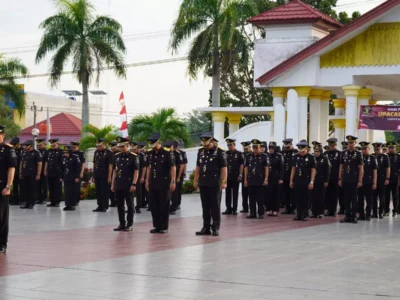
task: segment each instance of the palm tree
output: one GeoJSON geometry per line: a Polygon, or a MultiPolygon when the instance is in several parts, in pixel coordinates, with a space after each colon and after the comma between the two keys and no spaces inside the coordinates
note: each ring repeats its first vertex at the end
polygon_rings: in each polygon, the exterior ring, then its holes
{"type": "Polygon", "coordinates": [[[15,79],[17,77],[23,76],[24,78],[28,73],[28,69],[19,59],[15,58],[6,58],[0,54],[0,92],[2,92],[6,95],[10,96],[14,104],[16,109],[21,117],[25,111],[25,96],[21,91],[15,79]]]}
{"type": "Polygon", "coordinates": [[[204,70],[205,74],[212,77],[212,107],[220,107],[220,81],[221,67],[228,68],[232,66],[235,60],[247,64],[249,59],[249,53],[245,38],[239,25],[244,23],[246,18],[256,14],[256,7],[252,1],[246,0],[183,0],[180,7],[178,16],[173,26],[172,35],[170,43],[170,47],[173,52],[177,52],[184,42],[195,36],[191,44],[188,56],[188,73],[194,80],[200,70],[204,70]]]}
{"type": "Polygon", "coordinates": [[[104,138],[106,143],[108,143],[116,139],[119,135],[117,134],[118,130],[116,127],[111,125],[105,126],[101,128],[97,128],[92,125],[89,124],[84,126],[82,132],[83,132],[83,136],[80,141],[80,148],[84,151],[85,151],[90,148],[92,148],[96,146],[96,140],[102,138],[104,138]]]}
{"type": "Polygon", "coordinates": [[[89,103],[88,88],[95,75],[95,81],[98,85],[101,70],[105,67],[111,67],[119,78],[126,78],[126,69],[123,55],[126,51],[125,45],[121,36],[122,30],[120,23],[110,17],[104,16],[94,16],[95,9],[89,0],[55,0],[58,10],[57,14],[46,19],[40,25],[44,32],[39,48],[36,54],[36,64],[44,59],[49,52],[56,51],[50,63],[50,80],[51,86],[56,86],[60,80],[65,66],[71,58],[73,73],[82,85],[83,96],[82,109],[82,126],[89,124],[89,103]]]}
{"type": "Polygon", "coordinates": [[[149,136],[154,132],[159,132],[161,135],[161,141],[170,140],[179,140],[183,141],[186,147],[191,146],[191,140],[189,132],[187,130],[184,120],[179,119],[175,115],[175,109],[171,108],[161,108],[154,113],[150,115],[140,115],[132,119],[130,122],[128,130],[129,132],[129,136],[135,141],[146,141],[149,136]]]}

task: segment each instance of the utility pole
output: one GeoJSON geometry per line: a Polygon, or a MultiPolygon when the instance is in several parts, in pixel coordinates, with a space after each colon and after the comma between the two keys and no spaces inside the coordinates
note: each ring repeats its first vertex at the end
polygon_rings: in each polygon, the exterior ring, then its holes
{"type": "MultiPolygon", "coordinates": [[[[37,105],[36,107],[35,102],[33,102],[33,106],[31,106],[31,111],[33,111],[34,115],[34,127],[32,131],[32,133],[34,141],[34,149],[37,149],[37,146],[36,139],[38,135],[37,131],[38,131],[36,127],[37,123],[36,125],[37,109],[37,105]]],[[[41,107],[39,111],[43,111],[43,107],[41,107]]]]}
{"type": "Polygon", "coordinates": [[[46,129],[46,144],[49,143],[50,135],[50,118],[49,107],[47,107],[47,122],[46,126],[47,124],[46,129]]]}

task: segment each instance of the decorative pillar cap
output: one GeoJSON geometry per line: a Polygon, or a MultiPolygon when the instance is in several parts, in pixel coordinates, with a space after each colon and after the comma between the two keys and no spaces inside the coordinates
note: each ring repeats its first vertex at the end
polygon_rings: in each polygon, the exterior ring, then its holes
{"type": "Polygon", "coordinates": [[[330,90],[325,90],[322,92],[321,99],[323,101],[329,101],[331,99],[332,91],[330,90]]]}
{"type": "Polygon", "coordinates": [[[225,122],[225,119],[227,115],[227,113],[223,112],[212,112],[213,122],[225,122]]]}
{"type": "Polygon", "coordinates": [[[309,97],[311,89],[313,88],[309,87],[306,87],[302,86],[304,87],[296,87],[294,88],[297,93],[299,97],[309,97]]]}
{"type": "Polygon", "coordinates": [[[330,122],[331,120],[335,128],[340,129],[344,129],[346,126],[346,120],[344,119],[331,119],[330,122]]]}
{"type": "Polygon", "coordinates": [[[368,99],[370,98],[373,91],[372,89],[364,88],[363,88],[359,90],[358,98],[364,99],[368,99]]]}
{"type": "Polygon", "coordinates": [[[309,96],[310,100],[320,100],[323,92],[325,91],[322,89],[312,89],[309,96]]]}
{"type": "Polygon", "coordinates": [[[359,86],[343,86],[342,88],[344,91],[345,96],[358,96],[359,94],[359,90],[362,88],[359,86]]]}
{"type": "Polygon", "coordinates": [[[334,99],[333,102],[334,108],[344,108],[346,107],[346,103],[345,99],[334,99]]]}
{"type": "Polygon", "coordinates": [[[242,114],[238,114],[228,113],[226,116],[228,119],[229,124],[240,124],[241,118],[242,118],[242,114]]]}
{"type": "Polygon", "coordinates": [[[378,100],[369,100],[369,105],[377,105],[378,100]]]}
{"type": "Polygon", "coordinates": [[[272,96],[275,98],[286,98],[287,92],[288,89],[284,87],[274,87],[270,89],[272,93],[272,96]]]}

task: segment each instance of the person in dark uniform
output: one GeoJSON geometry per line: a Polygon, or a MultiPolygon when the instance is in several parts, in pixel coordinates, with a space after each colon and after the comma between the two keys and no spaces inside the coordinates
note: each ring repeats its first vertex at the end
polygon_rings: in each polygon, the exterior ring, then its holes
{"type": "Polygon", "coordinates": [[[150,201],[154,228],[150,230],[150,233],[163,233],[161,234],[168,233],[170,205],[170,194],[176,189],[176,175],[175,158],[173,153],[167,151],[161,146],[159,133],[153,133],[148,139],[151,149],[148,153],[147,161],[146,188],[150,201]]]}
{"type": "Polygon", "coordinates": [[[390,164],[389,155],[382,153],[382,143],[377,142],[372,144],[374,148],[374,155],[376,159],[378,164],[377,179],[377,188],[373,194],[373,207],[372,205],[373,213],[372,218],[376,218],[383,219],[384,215],[385,205],[385,190],[389,183],[390,179],[390,164]],[[378,213],[378,196],[379,198],[379,216],[378,213]]]}
{"type": "Polygon", "coordinates": [[[227,187],[225,193],[226,199],[226,211],[221,214],[231,215],[229,214],[237,215],[238,198],[239,190],[239,185],[243,178],[244,158],[242,153],[236,149],[235,139],[226,139],[227,145],[229,150],[226,151],[227,161],[227,167],[228,173],[227,178],[227,187]]]}
{"type": "Polygon", "coordinates": [[[135,209],[136,213],[140,214],[141,213],[141,209],[143,205],[143,193],[142,189],[144,189],[143,183],[145,182],[145,177],[147,160],[146,155],[142,152],[140,151],[139,146],[140,142],[131,142],[131,152],[132,152],[137,155],[138,159],[139,159],[138,170],[138,179],[137,181],[135,193],[136,197],[136,205],[135,209]]]}
{"type": "Polygon", "coordinates": [[[40,180],[39,179],[37,190],[37,195],[38,201],[37,199],[36,204],[45,204],[47,200],[48,194],[48,183],[47,176],[44,175],[45,171],[45,165],[47,158],[48,154],[48,150],[46,149],[45,140],[43,139],[36,139],[38,150],[40,152],[42,159],[42,168],[40,180]]]}
{"type": "Polygon", "coordinates": [[[80,160],[80,152],[74,151],[73,146],[66,146],[63,151],[64,155],[62,170],[62,177],[61,182],[64,182],[64,194],[65,204],[64,211],[74,211],[76,206],[78,202],[78,196],[81,190],[76,187],[80,185],[80,179],[82,164],[80,160]]]}
{"type": "Polygon", "coordinates": [[[282,141],[283,143],[283,151],[282,151],[284,162],[283,188],[283,203],[285,207],[285,211],[281,214],[294,214],[296,207],[293,189],[290,186],[290,180],[291,172],[293,165],[293,161],[294,155],[298,153],[298,150],[293,148],[293,139],[289,138],[282,141]]]}
{"type": "MultiPolygon", "coordinates": [[[[340,215],[344,215],[345,213],[345,204],[344,193],[343,188],[339,186],[339,210],[338,214],[340,215]]],[[[348,143],[345,141],[344,140],[341,144],[342,146],[342,150],[341,155],[344,154],[342,153],[348,149],[348,143]]]]}
{"type": "MultiPolygon", "coordinates": [[[[115,155],[119,153],[121,153],[120,152],[117,146],[118,142],[115,140],[114,140],[109,143],[110,148],[110,152],[111,150],[113,156],[113,160],[115,159],[115,155]]],[[[111,190],[111,186],[110,184],[109,196],[110,204],[109,202],[109,207],[117,207],[116,199],[115,198],[115,193],[111,190]]],[[[112,178],[114,170],[115,169],[112,169],[111,178],[112,178]]]]}
{"type": "Polygon", "coordinates": [[[14,178],[15,170],[17,167],[17,157],[14,148],[11,144],[5,144],[4,140],[5,138],[5,126],[0,125],[0,187],[1,191],[0,198],[0,254],[5,254],[6,252],[8,239],[9,227],[9,197],[12,183],[14,178]]]}
{"type": "Polygon", "coordinates": [[[147,158],[146,147],[146,143],[142,142],[138,142],[138,154],[142,155],[143,156],[142,160],[144,159],[145,162],[144,167],[143,174],[144,175],[140,176],[139,180],[141,184],[141,199],[142,203],[141,208],[148,208],[147,192],[145,186],[147,170],[147,158]]]}
{"type": "Polygon", "coordinates": [[[257,211],[258,213],[258,218],[263,220],[264,216],[264,190],[267,185],[268,187],[269,167],[269,158],[267,154],[261,153],[260,148],[261,142],[256,139],[252,139],[252,153],[247,155],[244,170],[244,186],[248,187],[249,196],[250,200],[250,213],[246,218],[253,219],[257,219],[257,211]]]}
{"type": "Polygon", "coordinates": [[[95,212],[106,212],[108,208],[108,201],[111,182],[112,178],[111,178],[113,167],[114,158],[112,152],[106,148],[104,139],[98,139],[96,145],[97,149],[94,153],[94,173],[96,192],[97,203],[98,207],[92,211],[95,212]]]}
{"type": "Polygon", "coordinates": [[[330,174],[331,166],[328,157],[323,155],[322,151],[323,151],[321,144],[317,143],[314,147],[314,156],[316,160],[316,173],[314,185],[311,196],[312,204],[312,214],[311,218],[322,218],[324,214],[325,204],[325,193],[327,188],[330,181],[330,174]]]}
{"type": "Polygon", "coordinates": [[[369,150],[369,143],[364,141],[360,143],[363,159],[363,171],[363,183],[362,187],[358,191],[358,207],[359,215],[358,220],[365,221],[363,220],[370,221],[371,219],[372,205],[373,193],[377,187],[377,162],[375,156],[370,155],[369,150]],[[364,206],[366,201],[366,207],[364,206]]]}
{"type": "Polygon", "coordinates": [[[260,146],[260,151],[261,153],[265,153],[267,152],[266,147],[267,149],[267,142],[265,141],[261,141],[260,146]]]}
{"type": "Polygon", "coordinates": [[[355,150],[356,143],[357,137],[351,136],[353,135],[348,135],[346,138],[348,142],[348,149],[343,151],[342,153],[339,171],[339,177],[338,179],[339,185],[343,190],[343,194],[345,202],[345,207],[346,217],[339,222],[343,223],[358,223],[356,213],[357,215],[357,199],[358,189],[362,187],[363,171],[363,160],[361,152],[355,150]]]}
{"type": "Polygon", "coordinates": [[[48,152],[46,161],[45,162],[45,171],[44,176],[48,177],[48,184],[50,200],[50,204],[47,205],[47,207],[59,207],[60,205],[62,190],[62,184],[60,180],[62,176],[63,150],[60,149],[58,144],[59,138],[55,138],[49,140],[51,148],[48,152]]]}
{"type": "Polygon", "coordinates": [[[168,145],[165,146],[170,146],[170,151],[174,154],[176,167],[176,187],[174,191],[171,195],[171,201],[170,214],[175,214],[180,204],[179,200],[181,195],[182,182],[182,178],[185,166],[184,162],[183,157],[180,151],[175,149],[173,141],[168,141],[168,145]]]}
{"type": "Polygon", "coordinates": [[[339,187],[338,180],[341,157],[341,151],[337,150],[337,138],[330,138],[327,140],[329,148],[326,153],[326,157],[328,158],[330,165],[330,174],[328,186],[326,189],[327,204],[325,216],[331,217],[335,217],[337,212],[338,201],[339,193],[339,187]]]}
{"type": "MultiPolygon", "coordinates": [[[[178,184],[178,180],[182,187],[184,180],[186,178],[187,166],[188,163],[187,156],[186,152],[184,150],[180,149],[178,141],[174,141],[173,147],[174,145],[174,150],[178,151],[181,153],[183,161],[183,171],[182,175],[179,179],[177,177],[177,182],[178,184]]],[[[181,189],[179,195],[177,210],[180,210],[181,208],[182,192],[182,188],[181,189]]]]}
{"type": "Polygon", "coordinates": [[[112,181],[111,190],[115,192],[118,207],[119,225],[114,231],[133,231],[133,223],[134,213],[132,193],[135,192],[138,180],[139,172],[139,158],[137,154],[129,151],[128,148],[129,142],[127,138],[118,137],[117,140],[120,152],[116,154],[113,164],[114,171],[112,181]],[[127,218],[125,222],[125,204],[127,205],[128,211],[127,218]]]}
{"type": "MultiPolygon", "coordinates": [[[[239,212],[244,213],[248,213],[249,211],[249,200],[248,187],[245,187],[243,183],[242,188],[242,210],[239,212]]],[[[244,141],[246,142],[242,142],[241,144],[243,148],[243,152],[244,164],[243,164],[244,166],[246,162],[246,158],[251,152],[251,141],[244,141]]]]}
{"type": "Polygon", "coordinates": [[[10,205],[19,205],[20,203],[20,195],[21,191],[20,186],[20,180],[19,167],[21,159],[22,151],[20,140],[18,137],[11,139],[10,143],[13,147],[15,151],[17,159],[17,168],[15,169],[15,173],[13,181],[12,197],[11,198],[10,205]]]}
{"type": "Polygon", "coordinates": [[[20,207],[22,209],[33,209],[35,202],[38,183],[40,177],[42,166],[42,158],[39,151],[34,149],[34,144],[33,140],[28,140],[24,143],[26,148],[25,152],[21,159],[20,166],[20,178],[23,183],[24,188],[21,192],[22,201],[26,204],[20,207]]]}
{"type": "Polygon", "coordinates": [[[314,181],[316,173],[316,162],[314,156],[308,153],[308,144],[305,140],[301,140],[296,146],[298,147],[299,153],[294,155],[293,159],[293,163],[290,180],[290,186],[293,190],[296,203],[297,210],[297,214],[294,220],[297,221],[308,221],[308,212],[310,205],[310,193],[314,187],[314,181]]]}
{"type": "Polygon", "coordinates": [[[383,143],[382,146],[382,152],[383,154],[387,154],[388,152],[388,147],[386,143],[383,143]]]}
{"type": "Polygon", "coordinates": [[[220,207],[221,201],[221,191],[227,187],[227,164],[226,153],[216,145],[212,132],[206,132],[200,136],[203,146],[199,151],[197,158],[194,180],[194,189],[200,188],[200,195],[202,204],[203,220],[203,228],[195,234],[198,235],[211,235],[211,230],[213,236],[218,236],[220,227],[221,215],[221,211],[220,207]]]}
{"type": "Polygon", "coordinates": [[[281,189],[283,182],[284,169],[284,165],[283,154],[276,152],[277,142],[271,141],[268,146],[269,150],[269,156],[270,168],[268,182],[268,193],[267,200],[266,204],[267,216],[278,216],[279,210],[281,189]]]}
{"type": "Polygon", "coordinates": [[[400,155],[396,153],[396,143],[392,141],[387,143],[388,151],[387,155],[389,156],[390,164],[390,178],[389,183],[386,187],[385,194],[385,215],[388,216],[390,215],[390,200],[392,199],[393,206],[392,215],[394,217],[396,216],[398,209],[398,187],[400,163],[400,155]]]}
{"type": "Polygon", "coordinates": [[[78,156],[78,157],[80,161],[81,165],[79,177],[79,182],[75,186],[77,190],[75,194],[76,196],[75,206],[79,206],[81,189],[82,181],[86,164],[86,157],[85,152],[81,151],[79,147],[80,143],[76,141],[72,141],[70,144],[72,148],[72,154],[78,156]]]}

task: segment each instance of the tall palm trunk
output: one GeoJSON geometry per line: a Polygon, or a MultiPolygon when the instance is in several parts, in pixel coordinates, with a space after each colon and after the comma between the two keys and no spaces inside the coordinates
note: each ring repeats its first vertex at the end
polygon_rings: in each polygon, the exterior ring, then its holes
{"type": "MultiPolygon", "coordinates": [[[[88,85],[89,85],[88,80],[88,76],[86,73],[83,75],[82,82],[82,89],[83,93],[82,104],[82,128],[84,128],[84,126],[89,124],[89,112],[90,114],[89,104],[88,85]]],[[[85,135],[83,131],[82,132],[82,136],[84,136],[85,135]]]]}
{"type": "Polygon", "coordinates": [[[217,52],[214,56],[213,68],[212,73],[213,74],[212,79],[212,107],[220,107],[220,72],[221,74],[220,65],[220,59],[218,51],[217,52]]]}

